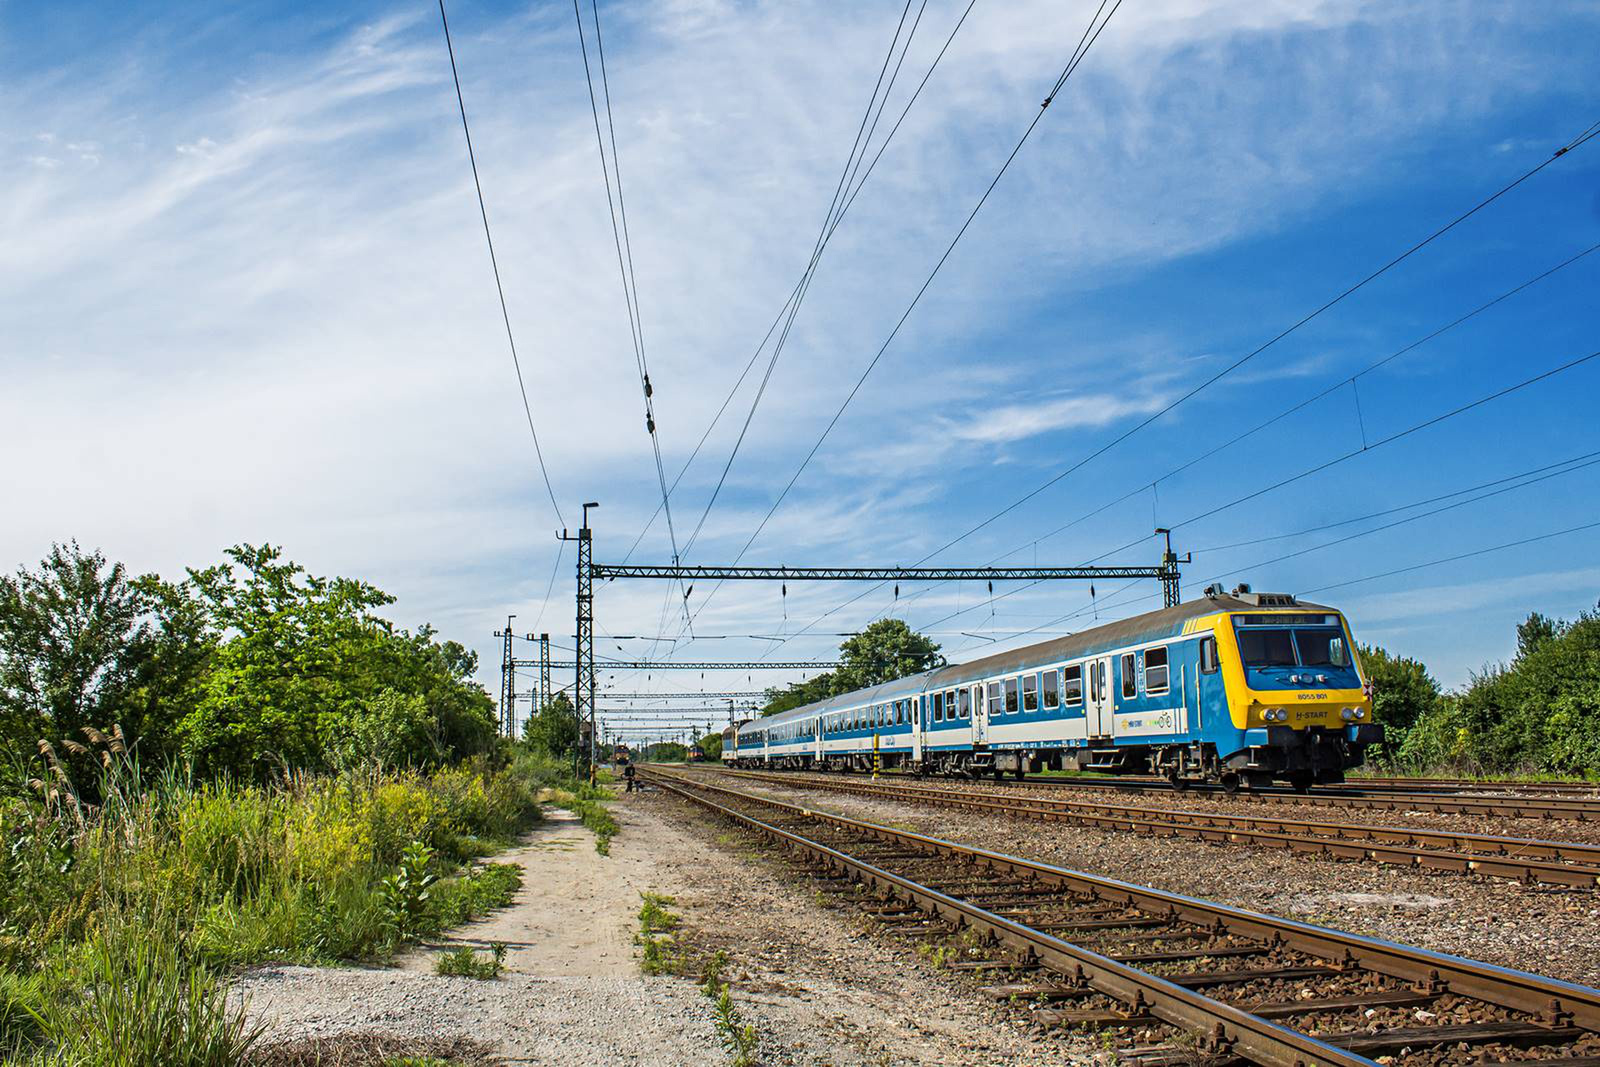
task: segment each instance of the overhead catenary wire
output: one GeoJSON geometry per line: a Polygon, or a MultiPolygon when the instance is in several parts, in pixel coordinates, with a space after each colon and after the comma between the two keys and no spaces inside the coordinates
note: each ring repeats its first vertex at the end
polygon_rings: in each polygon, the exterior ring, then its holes
{"type": "MultiPolygon", "coordinates": [[[[1210,517],[1347,461],[1401,440],[1463,414],[1496,401],[1600,358],[1600,349],[1570,360],[1494,392],[1421,421],[1362,447],[1347,452],[1217,506],[1172,524],[1170,529],[1174,531],[1210,517]]],[[[1086,560],[1086,565],[1125,551],[1146,539],[1141,537],[1086,560]]],[[[995,599],[1004,599],[1021,593],[1041,583],[1030,581],[1001,594],[995,599]]],[[[938,625],[973,609],[969,607],[941,618],[929,625],[938,625]]]]}
{"type": "MultiPolygon", "coordinates": [[[[884,341],[879,347],[794,473],[733,561],[739,562],[758,538],[784,501],[919,304],[980,212],[1048,111],[1051,103],[1061,91],[1122,4],[1122,0],[1102,0],[1091,19],[1077,45],[1029,124],[943,252],[884,341]]],[[[721,586],[720,582],[700,603],[695,615],[699,614],[721,586]]]]}
{"type": "Polygon", "coordinates": [[[556,498],[542,451],[522,371],[496,255],[461,86],[444,0],[439,0],[439,8],[455,91],[481,218],[503,321],[528,426],[533,440],[535,455],[550,502],[558,520],[565,526],[565,521],[556,498]]]}
{"type": "Polygon", "coordinates": [[[1600,134],[1600,122],[1584,131],[1548,157],[1478,202],[1268,339],[1086,456],[1065,468],[1019,498],[935,550],[926,558],[933,558],[1031,500],[1136,434],[1347,299],[1520,186],[1575,149],[1600,134]]]}
{"type": "MultiPolygon", "coordinates": [[[[679,559],[678,545],[671,511],[653,405],[653,387],[649,375],[645,341],[621,173],[597,1],[591,0],[591,5],[611,152],[608,166],[606,151],[606,137],[602,133],[579,0],[573,0],[584,70],[610,215],[611,225],[645,411],[647,433],[650,440],[662,503],[668,526],[674,561],[679,559]],[[615,194],[613,198],[613,174],[615,178],[615,194]]],[[[684,604],[686,626],[692,627],[692,620],[684,604]]]]}
{"type": "Polygon", "coordinates": [[[1593,529],[1600,528],[1600,521],[1594,521],[1558,530],[1399,568],[1357,578],[1298,591],[1296,596],[1304,596],[1399,575],[1463,560],[1593,529]]]}
{"type": "Polygon", "coordinates": [[[699,520],[687,543],[690,547],[697,538],[715,505],[766,392],[815,274],[820,255],[832,224],[870,143],[926,7],[926,0],[919,9],[886,86],[883,80],[894,58],[912,1],[906,0],[877,80],[836,186],[828,209],[813,245],[808,267],[801,280],[798,294],[790,303],[788,313],[742,426],[699,520]]]}
{"type": "MultiPolygon", "coordinates": [[[[1156,484],[1167,480],[1275,425],[1282,420],[1337,392],[1353,382],[1386,366],[1552,277],[1600,250],[1600,242],[1581,250],[1399,348],[1371,362],[1361,369],[1294,403],[1240,433],[1188,459],[1148,482],[1143,481],[1120,496],[1097,506],[1052,530],[995,557],[988,562],[992,565],[1030,546],[1034,546],[1139,495],[1156,484]]],[[[880,583],[848,599],[797,630],[793,636],[800,636],[825,619],[885,587],[885,583],[880,583]]],[[[913,600],[944,583],[936,583],[912,596],[913,600]]],[[[923,557],[919,565],[933,558],[936,552],[923,557]]],[[[1137,541],[1122,547],[1134,547],[1137,541]]]]}
{"type": "MultiPolygon", "coordinates": [[[[1232,575],[1256,570],[1357,539],[1386,531],[1395,527],[1434,516],[1465,505],[1496,497],[1505,493],[1600,464],[1600,450],[1579,455],[1551,464],[1439,496],[1313,529],[1283,536],[1295,536],[1353,522],[1361,521],[1436,502],[1440,500],[1511,481],[1516,483],[1463,501],[1342,537],[1269,559],[1260,560],[1213,575],[1190,585],[1209,584],[1232,575]]],[[[1065,621],[1075,616],[1069,615],[1054,619],[1031,630],[1014,633],[1011,637],[1022,636],[1065,621]]],[[[937,625],[959,615],[959,611],[930,625],[937,625]]],[[[1031,587],[1031,584],[1012,591],[1021,592],[1031,587]]],[[[1129,583],[1117,591],[1128,588],[1135,583],[1129,583]]],[[[1258,540],[1241,544],[1257,544],[1258,540]]],[[[1150,599],[1143,596],[1135,599],[1150,599]]]]}
{"type": "MultiPolygon", "coordinates": [[[[843,206],[836,214],[824,240],[803,272],[729,391],[669,488],[669,495],[676,492],[683,478],[695,461],[774,334],[785,319],[793,302],[799,297],[809,276],[838,228],[875,170],[882,157],[945,56],[978,1],[970,0],[900,113],[896,121],[878,147],[871,161],[858,179],[843,206]]],[[[659,503],[624,556],[624,562],[630,559],[662,510],[659,503]]]]}

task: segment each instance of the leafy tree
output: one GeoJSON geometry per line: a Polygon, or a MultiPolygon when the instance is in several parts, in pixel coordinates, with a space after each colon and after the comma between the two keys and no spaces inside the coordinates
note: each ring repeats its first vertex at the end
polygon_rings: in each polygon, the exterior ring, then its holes
{"type": "Polygon", "coordinates": [[[0,577],[0,741],[28,749],[41,737],[81,741],[83,727],[105,728],[120,722],[129,741],[147,755],[159,755],[171,742],[173,724],[191,700],[212,648],[204,618],[175,590],[151,576],[131,580],[121,563],[109,563],[100,551],[84,552],[75,542],[54,545],[36,571],[20,569],[15,576],[0,577]]]}
{"type": "Polygon", "coordinates": [[[571,759],[578,744],[579,731],[573,705],[565,693],[557,693],[555,697],[542,706],[537,713],[529,718],[524,728],[524,738],[532,748],[559,760],[571,759]]]}
{"type": "Polygon", "coordinates": [[[899,619],[880,619],[840,644],[841,661],[838,669],[786,687],[766,690],[767,701],[758,714],[769,716],[840,694],[904,677],[944,665],[946,661],[939,653],[940,646],[899,619]]]}
{"type": "Polygon", "coordinates": [[[722,736],[720,732],[714,732],[705,735],[699,739],[698,743],[705,757],[708,762],[715,762],[721,760],[722,748],[722,736]]]}
{"type": "Polygon", "coordinates": [[[677,742],[658,742],[645,747],[645,759],[652,762],[686,762],[688,750],[686,746],[677,742]]]}
{"type": "Polygon", "coordinates": [[[1600,775],[1600,613],[1590,611],[1569,624],[1534,613],[1517,628],[1518,656],[1508,665],[1496,665],[1474,675],[1464,692],[1443,698],[1414,725],[1401,750],[1402,760],[1424,768],[1450,767],[1480,773],[1531,772],[1600,775]]]}
{"type": "Polygon", "coordinates": [[[1561,635],[1566,629],[1565,625],[1538,612],[1532,612],[1517,628],[1517,644],[1518,648],[1516,663],[1521,661],[1561,635]]]}
{"type": "Polygon", "coordinates": [[[1440,698],[1441,688],[1421,661],[1392,654],[1375,645],[1360,648],[1360,661],[1366,676],[1374,688],[1373,720],[1385,727],[1385,741],[1373,754],[1374,758],[1384,763],[1393,763],[1409,732],[1422,716],[1430,710],[1440,698]]]}
{"type": "Polygon", "coordinates": [[[422,696],[385,689],[356,712],[330,724],[324,746],[329,763],[342,770],[362,769],[378,773],[402,766],[424,766],[441,760],[445,754],[438,742],[438,723],[422,696]]]}
{"type": "Polygon", "coordinates": [[[773,715],[830,697],[843,690],[836,689],[834,673],[824,672],[811,679],[793,683],[783,688],[773,687],[766,691],[766,702],[758,713],[762,717],[773,715]]]}
{"type": "Polygon", "coordinates": [[[901,678],[944,665],[947,661],[939,653],[940,645],[911,629],[902,619],[879,619],[840,644],[841,664],[835,675],[836,692],[846,692],[901,678]]]}
{"type": "Polygon", "coordinates": [[[460,645],[435,643],[431,628],[410,635],[375,613],[394,598],[363,581],[311,576],[300,565],[285,560],[277,547],[242,545],[228,550],[229,563],[191,573],[186,583],[221,639],[209,662],[196,705],[177,726],[182,748],[203,769],[258,774],[270,764],[314,768],[330,765],[329,741],[370,736],[376,727],[361,721],[370,715],[394,723],[406,721],[409,740],[389,747],[391,755],[404,752],[407,761],[453,758],[484,750],[495,742],[493,701],[469,677],[475,661],[460,645]],[[385,692],[421,700],[401,714],[385,692]],[[413,728],[427,733],[427,744],[418,740],[413,728]]]}

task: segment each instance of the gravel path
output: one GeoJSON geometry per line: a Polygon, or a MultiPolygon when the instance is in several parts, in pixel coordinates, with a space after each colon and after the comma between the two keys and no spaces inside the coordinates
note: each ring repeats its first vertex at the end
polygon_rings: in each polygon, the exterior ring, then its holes
{"type": "Polygon", "coordinates": [[[672,978],[542,977],[515,973],[493,982],[386,970],[285,967],[256,971],[236,986],[236,993],[247,998],[253,1015],[270,1023],[269,1041],[377,1033],[412,1039],[469,1036],[489,1041],[506,1063],[572,1067],[614,1064],[667,1067],[727,1064],[727,1058],[718,1044],[708,1002],[690,985],[672,978]]]}
{"type": "Polygon", "coordinates": [[[592,836],[565,812],[552,811],[521,847],[495,859],[523,865],[524,883],[511,906],[400,959],[398,969],[277,967],[250,972],[235,984],[233,995],[247,999],[251,1015],[268,1023],[270,1042],[373,1032],[415,1039],[465,1036],[490,1042],[508,1063],[577,1067],[612,1064],[670,1067],[726,1064],[709,1003],[692,983],[677,978],[640,976],[631,940],[642,891],[659,889],[652,850],[653,823],[624,816],[610,859],[596,854],[592,836]],[[462,944],[484,945],[497,940],[508,943],[507,973],[494,982],[436,976],[431,970],[437,952],[462,944]]]}
{"type": "Polygon", "coordinates": [[[863,798],[832,792],[761,784],[746,779],[739,788],[932,835],[1154,887],[1481,960],[1590,985],[1600,984],[1600,894],[1587,890],[1522,885],[1501,879],[1340,861],[1263,848],[1184,841],[863,798]]]}
{"type": "Polygon", "coordinates": [[[569,821],[553,820],[506,857],[525,866],[524,886],[512,906],[404,957],[396,969],[267,967],[242,976],[233,989],[276,1042],[359,1034],[417,1039],[475,1038],[509,1063],[572,1067],[619,1064],[670,1067],[726,1066],[710,1004],[691,977],[641,977],[631,939],[643,890],[668,895],[682,922],[676,934],[682,957],[697,962],[721,951],[735,1009],[759,1034],[759,1063],[773,1067],[876,1067],[923,1064],[981,1067],[1003,1063],[1051,1066],[1109,1061],[1109,1054],[1089,1037],[1044,1033],[1018,1011],[996,1006],[978,992],[979,982],[932,967],[907,943],[869,933],[856,912],[833,904],[765,850],[759,852],[722,822],[672,796],[652,790],[619,799],[612,809],[623,826],[608,858],[596,856],[589,833],[569,821]],[[494,940],[507,941],[509,972],[495,982],[439,977],[430,972],[435,953],[456,944],[484,945],[494,940]]]}

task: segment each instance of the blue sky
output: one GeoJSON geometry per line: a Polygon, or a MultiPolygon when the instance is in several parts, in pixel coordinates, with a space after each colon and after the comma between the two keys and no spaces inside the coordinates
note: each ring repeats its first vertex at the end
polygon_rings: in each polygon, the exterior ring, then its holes
{"type": "MultiPolygon", "coordinates": [[[[173,573],[242,540],[278,542],[315,571],[364,575],[397,595],[401,623],[430,622],[482,650],[490,689],[499,652],[490,632],[515,611],[518,629],[570,629],[572,583],[514,389],[435,8],[425,3],[168,8],[0,4],[1,305],[0,494],[15,504],[0,533],[0,563],[21,566],[70,536],[141,568],[173,573]]],[[[750,563],[914,563],[1164,406],[1552,153],[1600,118],[1593,64],[1600,14],[1590,3],[1393,5],[1342,0],[1127,0],[746,558],[750,563]]],[[[932,563],[1057,562],[1155,560],[1150,534],[1413,425],[1600,348],[1600,250],[1252,437],[1166,480],[1162,474],[1600,242],[1600,140],[1584,144],[1393,271],[932,563]]],[[[668,476],[680,468],[802,271],[901,6],[670,0],[600,7],[660,434],[668,476]]],[[[1348,610],[1360,637],[1424,659],[1451,686],[1510,652],[1513,625],[1531,609],[1569,617],[1600,598],[1600,530],[1591,529],[1357,585],[1350,580],[1597,521],[1598,464],[1277,563],[1270,560],[1415,514],[1415,510],[1264,542],[1463,490],[1595,452],[1599,359],[1178,530],[1195,593],[1207,577],[1317,595],[1348,610]]],[[[502,272],[552,480],[569,526],[584,500],[599,500],[596,558],[623,556],[658,502],[570,6],[457,3],[450,11],[502,272]]],[[[688,559],[717,564],[736,555],[903,311],[1037,108],[1090,15],[1088,4],[979,2],[828,248],[740,456],[688,559]]],[[[681,657],[827,658],[842,632],[888,612],[932,630],[955,657],[1151,607],[1154,589],[1106,584],[1017,590],[903,586],[899,594],[838,586],[696,589],[696,642],[668,645],[681,657]],[[784,644],[719,635],[797,633],[784,644]]],[[[683,616],[658,586],[615,584],[600,591],[603,632],[678,636],[683,616]]],[[[672,499],[680,533],[698,521],[753,395],[747,383],[672,499]]],[[[889,106],[896,113],[965,5],[929,0],[889,106]]],[[[761,686],[786,675],[710,676],[707,688],[761,686]]],[[[659,521],[634,558],[671,555],[659,521]]],[[[648,643],[603,639],[601,653],[644,654],[648,643]]],[[[656,675],[648,684],[694,690],[699,678],[656,675]]]]}

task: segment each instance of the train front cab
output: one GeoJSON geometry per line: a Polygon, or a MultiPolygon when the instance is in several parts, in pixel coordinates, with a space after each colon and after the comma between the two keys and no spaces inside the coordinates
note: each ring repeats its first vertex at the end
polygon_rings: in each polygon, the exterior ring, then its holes
{"type": "Polygon", "coordinates": [[[1258,606],[1194,619],[1185,631],[1202,633],[1197,691],[1202,719],[1222,725],[1208,741],[1217,764],[1213,772],[1227,786],[1262,786],[1276,779],[1300,788],[1344,781],[1344,771],[1363,763],[1366,747],[1382,739],[1382,728],[1371,722],[1372,699],[1358,662],[1346,620],[1336,609],[1297,604],[1291,596],[1251,593],[1246,590],[1234,594],[1258,606]]]}

